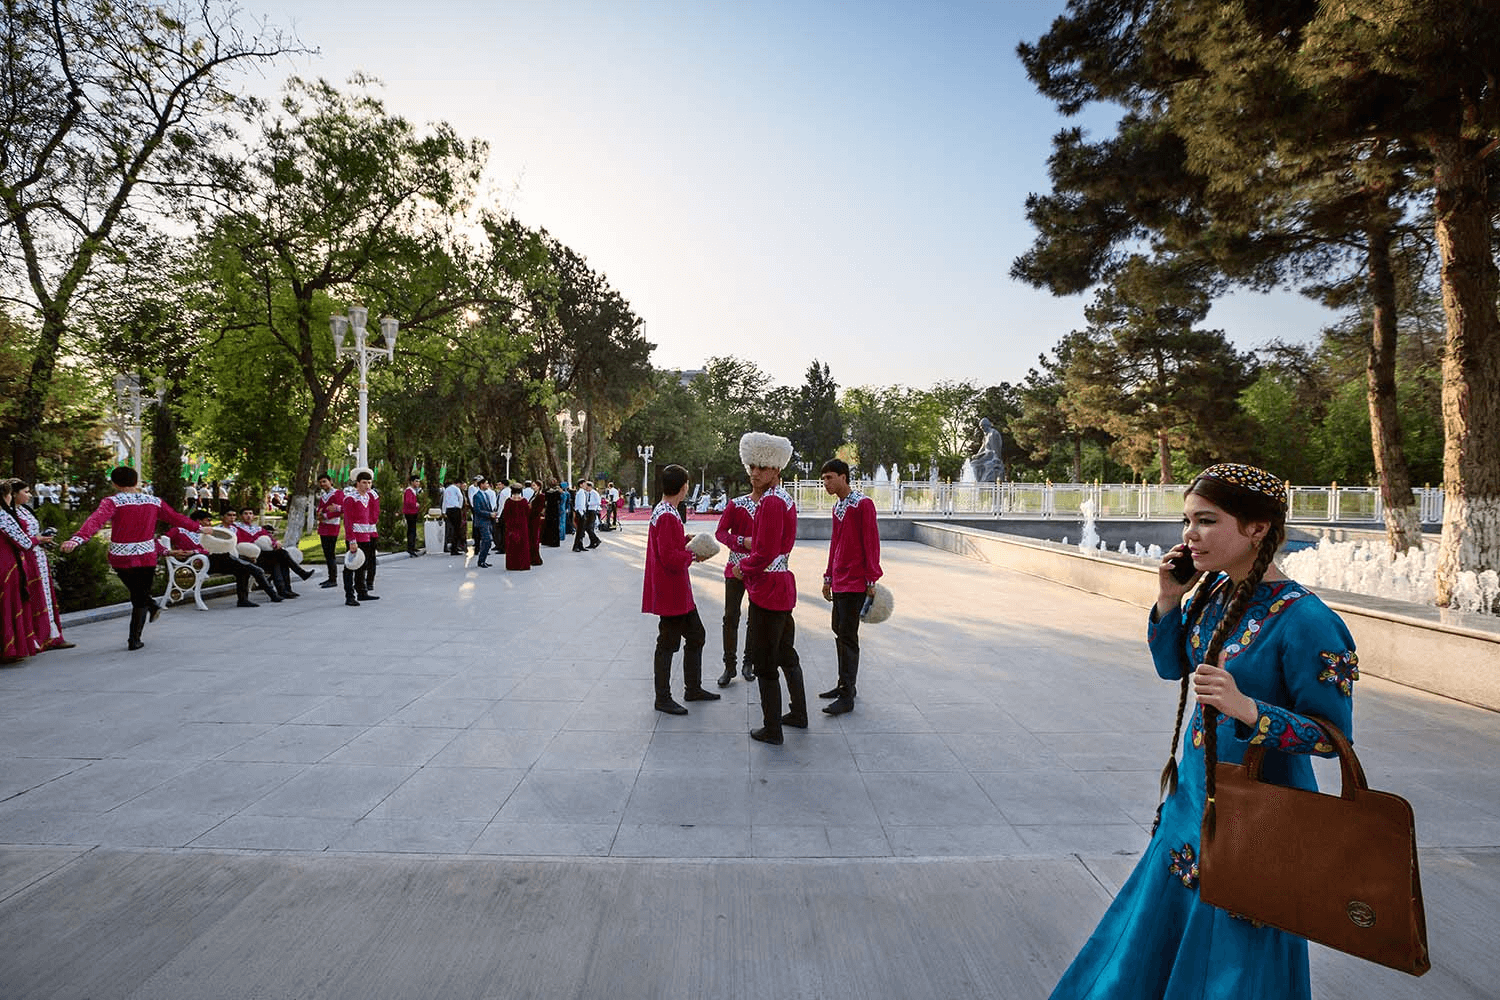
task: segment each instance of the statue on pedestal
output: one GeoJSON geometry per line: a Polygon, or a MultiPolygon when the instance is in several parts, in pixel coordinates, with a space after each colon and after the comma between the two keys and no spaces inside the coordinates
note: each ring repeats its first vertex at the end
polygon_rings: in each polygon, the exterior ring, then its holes
{"type": "Polygon", "coordinates": [[[1005,468],[1002,454],[1003,440],[1001,432],[993,426],[989,418],[981,418],[980,427],[982,434],[982,442],[980,450],[969,458],[977,482],[983,483],[1004,481],[1005,476],[1005,468]]]}

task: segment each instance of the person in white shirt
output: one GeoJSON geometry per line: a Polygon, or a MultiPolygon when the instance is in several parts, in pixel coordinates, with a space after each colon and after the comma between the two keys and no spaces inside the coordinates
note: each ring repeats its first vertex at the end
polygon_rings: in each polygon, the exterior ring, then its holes
{"type": "Polygon", "coordinates": [[[523,487],[521,493],[522,497],[529,502],[534,496],[536,491],[533,482],[528,480],[523,483],[523,487]]]}
{"type": "Polygon", "coordinates": [[[618,508],[621,493],[614,483],[610,482],[605,492],[605,521],[612,528],[618,528],[618,508]]]}
{"type": "Polygon", "coordinates": [[[443,504],[446,526],[444,549],[447,554],[467,554],[467,546],[463,536],[462,520],[464,504],[464,495],[457,480],[451,480],[443,491],[443,504]],[[462,553],[458,552],[460,545],[465,549],[462,553]]]}
{"type": "Polygon", "coordinates": [[[598,547],[600,542],[595,529],[602,503],[601,495],[594,489],[592,481],[584,481],[580,486],[577,498],[578,528],[575,534],[575,543],[572,551],[583,551],[583,537],[585,533],[589,536],[590,541],[586,548],[591,549],[598,547]]]}

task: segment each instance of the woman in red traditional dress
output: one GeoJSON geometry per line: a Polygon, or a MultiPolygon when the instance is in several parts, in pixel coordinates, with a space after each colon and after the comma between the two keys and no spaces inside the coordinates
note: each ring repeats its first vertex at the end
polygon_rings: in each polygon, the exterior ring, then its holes
{"type": "Polygon", "coordinates": [[[0,634],[0,663],[16,663],[43,650],[47,636],[37,636],[35,616],[32,607],[43,600],[39,577],[29,552],[34,545],[12,512],[13,496],[13,482],[7,480],[0,483],[0,634]]]}
{"type": "Polygon", "coordinates": [[[531,566],[530,506],[522,495],[520,486],[512,485],[510,496],[507,500],[502,514],[505,532],[505,558],[507,570],[529,570],[531,566]]]}
{"type": "Polygon", "coordinates": [[[546,514],[546,493],[541,487],[539,480],[533,494],[529,501],[529,516],[530,562],[532,566],[540,566],[542,562],[540,551],[542,532],[546,514]]]}
{"type": "Polygon", "coordinates": [[[20,527],[31,543],[30,556],[32,561],[27,566],[28,574],[35,569],[42,601],[31,606],[36,636],[44,649],[72,648],[74,644],[66,641],[62,633],[56,587],[47,551],[54,543],[51,535],[44,535],[40,522],[30,506],[32,495],[29,485],[18,479],[8,480],[10,494],[5,503],[5,511],[20,527]]]}

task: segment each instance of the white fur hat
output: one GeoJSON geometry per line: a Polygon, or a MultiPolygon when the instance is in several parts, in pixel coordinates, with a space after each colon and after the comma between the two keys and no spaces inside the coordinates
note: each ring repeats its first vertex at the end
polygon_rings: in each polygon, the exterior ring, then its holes
{"type": "Polygon", "coordinates": [[[787,438],[760,432],[749,432],[740,437],[739,452],[742,463],[747,469],[751,466],[769,467],[784,470],[789,465],[793,452],[793,446],[787,438]]]}
{"type": "Polygon", "coordinates": [[[237,539],[237,535],[234,529],[221,526],[214,526],[203,529],[201,536],[201,544],[204,550],[212,554],[234,553],[237,539]]]}
{"type": "Polygon", "coordinates": [[[711,558],[719,552],[721,547],[711,533],[696,533],[686,544],[686,548],[694,554],[706,560],[711,558]]]}
{"type": "Polygon", "coordinates": [[[274,542],[268,535],[261,535],[256,537],[254,543],[263,551],[271,551],[274,547],[274,542]]]}
{"type": "Polygon", "coordinates": [[[359,549],[347,550],[343,561],[345,569],[352,571],[360,570],[365,562],[366,557],[363,548],[359,549]]]}
{"type": "Polygon", "coordinates": [[[289,558],[293,564],[300,565],[304,562],[304,557],[300,548],[294,546],[286,550],[289,558]]]}
{"type": "Polygon", "coordinates": [[[894,600],[892,592],[882,584],[876,583],[874,589],[873,599],[869,610],[864,616],[862,620],[864,624],[874,624],[883,622],[889,618],[894,608],[894,600]]]}
{"type": "Polygon", "coordinates": [[[257,560],[262,550],[259,546],[252,542],[240,542],[235,545],[235,550],[241,559],[247,560],[252,562],[257,560]]]}
{"type": "Polygon", "coordinates": [[[373,470],[367,467],[359,467],[354,469],[350,473],[350,482],[356,482],[364,475],[368,475],[373,483],[374,475],[373,470]]]}

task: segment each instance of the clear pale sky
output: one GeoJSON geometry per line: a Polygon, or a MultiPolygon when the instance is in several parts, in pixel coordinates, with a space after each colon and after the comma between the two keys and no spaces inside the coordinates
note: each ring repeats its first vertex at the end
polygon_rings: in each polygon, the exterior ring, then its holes
{"type": "MultiPolygon", "coordinates": [[[[712,355],[733,354],[755,362],[784,384],[799,384],[811,359],[827,361],[839,385],[927,385],[943,378],[1017,382],[1069,330],[1081,327],[1089,295],[1058,299],[1009,278],[1010,264],[1033,240],[1022,209],[1027,193],[1047,190],[1046,162],[1052,135],[1067,123],[1032,89],[1014,53],[1019,40],[1036,40],[1065,8],[1062,0],[993,0],[987,3],[617,0],[428,0],[414,1],[247,0],[244,13],[294,28],[303,43],[322,52],[270,68],[258,91],[292,73],[342,82],[359,70],[383,80],[388,108],[418,123],[443,120],[490,145],[490,179],[497,201],[527,225],[544,227],[588,259],[645,319],[658,367],[695,368],[712,355]]],[[[1333,314],[1293,294],[1245,294],[1221,300],[1206,321],[1247,350],[1272,338],[1310,342],[1333,314]]],[[[1084,115],[1079,121],[1101,135],[1111,119],[1084,115]]]]}

